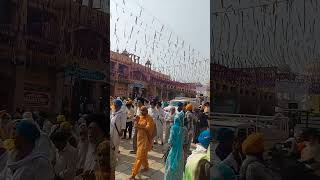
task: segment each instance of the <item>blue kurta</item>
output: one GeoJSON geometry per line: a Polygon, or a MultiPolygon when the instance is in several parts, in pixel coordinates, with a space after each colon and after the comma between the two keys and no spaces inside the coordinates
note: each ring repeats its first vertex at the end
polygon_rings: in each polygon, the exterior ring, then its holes
{"type": "Polygon", "coordinates": [[[182,180],[183,178],[184,164],[184,153],[183,149],[185,130],[182,126],[183,126],[183,121],[184,113],[178,113],[174,118],[174,124],[171,128],[170,132],[169,143],[171,145],[171,149],[170,150],[166,161],[165,172],[164,180],[182,180]]]}

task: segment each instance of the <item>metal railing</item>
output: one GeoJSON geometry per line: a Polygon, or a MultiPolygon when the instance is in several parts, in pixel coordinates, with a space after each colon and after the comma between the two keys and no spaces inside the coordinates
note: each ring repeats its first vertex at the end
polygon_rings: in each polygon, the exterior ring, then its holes
{"type": "Polygon", "coordinates": [[[214,121],[231,121],[249,123],[255,126],[257,132],[259,128],[265,128],[272,127],[287,132],[289,132],[289,118],[287,117],[264,116],[257,115],[243,114],[220,113],[217,113],[211,112],[209,118],[209,124],[213,122],[214,121]]]}

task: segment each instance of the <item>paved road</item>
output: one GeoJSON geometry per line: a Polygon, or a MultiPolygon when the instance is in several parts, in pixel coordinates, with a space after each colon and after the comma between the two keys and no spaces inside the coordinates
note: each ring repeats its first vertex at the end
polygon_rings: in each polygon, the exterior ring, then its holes
{"type": "MultiPolygon", "coordinates": [[[[165,164],[162,158],[163,155],[167,147],[159,145],[155,145],[152,151],[149,152],[148,157],[150,169],[148,172],[139,173],[136,177],[136,179],[144,179],[159,180],[163,180],[164,176],[165,164]]],[[[131,175],[131,172],[133,164],[135,160],[135,155],[133,155],[129,153],[132,148],[132,140],[121,140],[120,146],[119,151],[120,149],[119,161],[116,167],[116,173],[115,171],[116,178],[114,179],[119,180],[128,180],[131,175]]],[[[193,143],[191,149],[195,149],[195,145],[193,143]]]]}
{"type": "MultiPolygon", "coordinates": [[[[136,176],[136,179],[146,179],[159,180],[163,180],[164,174],[164,163],[162,157],[165,150],[165,147],[160,145],[155,145],[153,150],[149,152],[148,156],[150,169],[148,172],[140,173],[136,176]]],[[[122,140],[120,146],[120,150],[119,161],[116,167],[116,173],[115,171],[116,176],[115,180],[126,180],[131,176],[131,172],[135,159],[135,155],[133,155],[129,153],[132,148],[132,141],[130,140],[122,140]]]]}

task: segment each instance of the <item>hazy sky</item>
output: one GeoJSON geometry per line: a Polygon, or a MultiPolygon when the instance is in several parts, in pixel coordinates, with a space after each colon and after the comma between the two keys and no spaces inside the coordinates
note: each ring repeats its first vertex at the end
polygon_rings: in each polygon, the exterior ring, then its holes
{"type": "Polygon", "coordinates": [[[115,51],[117,50],[121,51],[125,50],[141,57],[140,63],[144,64],[147,60],[151,61],[153,69],[169,75],[176,80],[186,82],[206,82],[209,80],[210,34],[210,0],[204,0],[198,1],[194,0],[110,0],[111,22],[110,28],[111,32],[110,36],[111,40],[111,50],[115,51]]]}
{"type": "Polygon", "coordinates": [[[209,58],[210,54],[210,0],[130,0],[137,2],[147,10],[155,15],[160,20],[164,23],[169,25],[173,31],[180,35],[184,39],[189,43],[196,49],[201,52],[203,57],[209,58]]]}
{"type": "MultiPolygon", "coordinates": [[[[258,66],[275,66],[286,67],[287,65],[295,72],[304,73],[306,64],[312,64],[316,61],[319,62],[320,50],[320,35],[319,37],[320,25],[319,17],[320,11],[320,4],[315,1],[306,1],[306,10],[304,14],[304,1],[295,1],[291,4],[284,1],[277,6],[273,6],[269,0],[244,0],[238,1],[224,0],[224,7],[229,7],[230,13],[220,13],[216,15],[212,14],[212,25],[213,35],[212,56],[211,60],[233,67],[258,66]],[[269,4],[264,8],[256,5],[269,4]],[[255,6],[255,8],[247,8],[255,6]]],[[[214,0],[212,4],[212,8],[219,12],[224,11],[221,7],[221,1],[214,0]]]]}

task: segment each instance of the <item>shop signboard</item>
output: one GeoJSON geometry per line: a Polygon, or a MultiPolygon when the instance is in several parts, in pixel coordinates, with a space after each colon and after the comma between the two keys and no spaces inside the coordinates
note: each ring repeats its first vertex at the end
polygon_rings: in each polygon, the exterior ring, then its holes
{"type": "Polygon", "coordinates": [[[144,85],[140,83],[131,83],[133,84],[129,84],[129,88],[144,88],[144,85]]]}
{"type": "Polygon", "coordinates": [[[104,81],[106,77],[106,75],[104,73],[94,70],[85,69],[81,68],[76,69],[70,68],[66,68],[64,72],[64,73],[66,77],[71,76],[76,77],[82,79],[98,81],[104,81]]]}
{"type": "Polygon", "coordinates": [[[24,105],[27,107],[32,107],[45,108],[49,107],[50,103],[50,95],[48,93],[33,91],[24,91],[24,105]]]}

